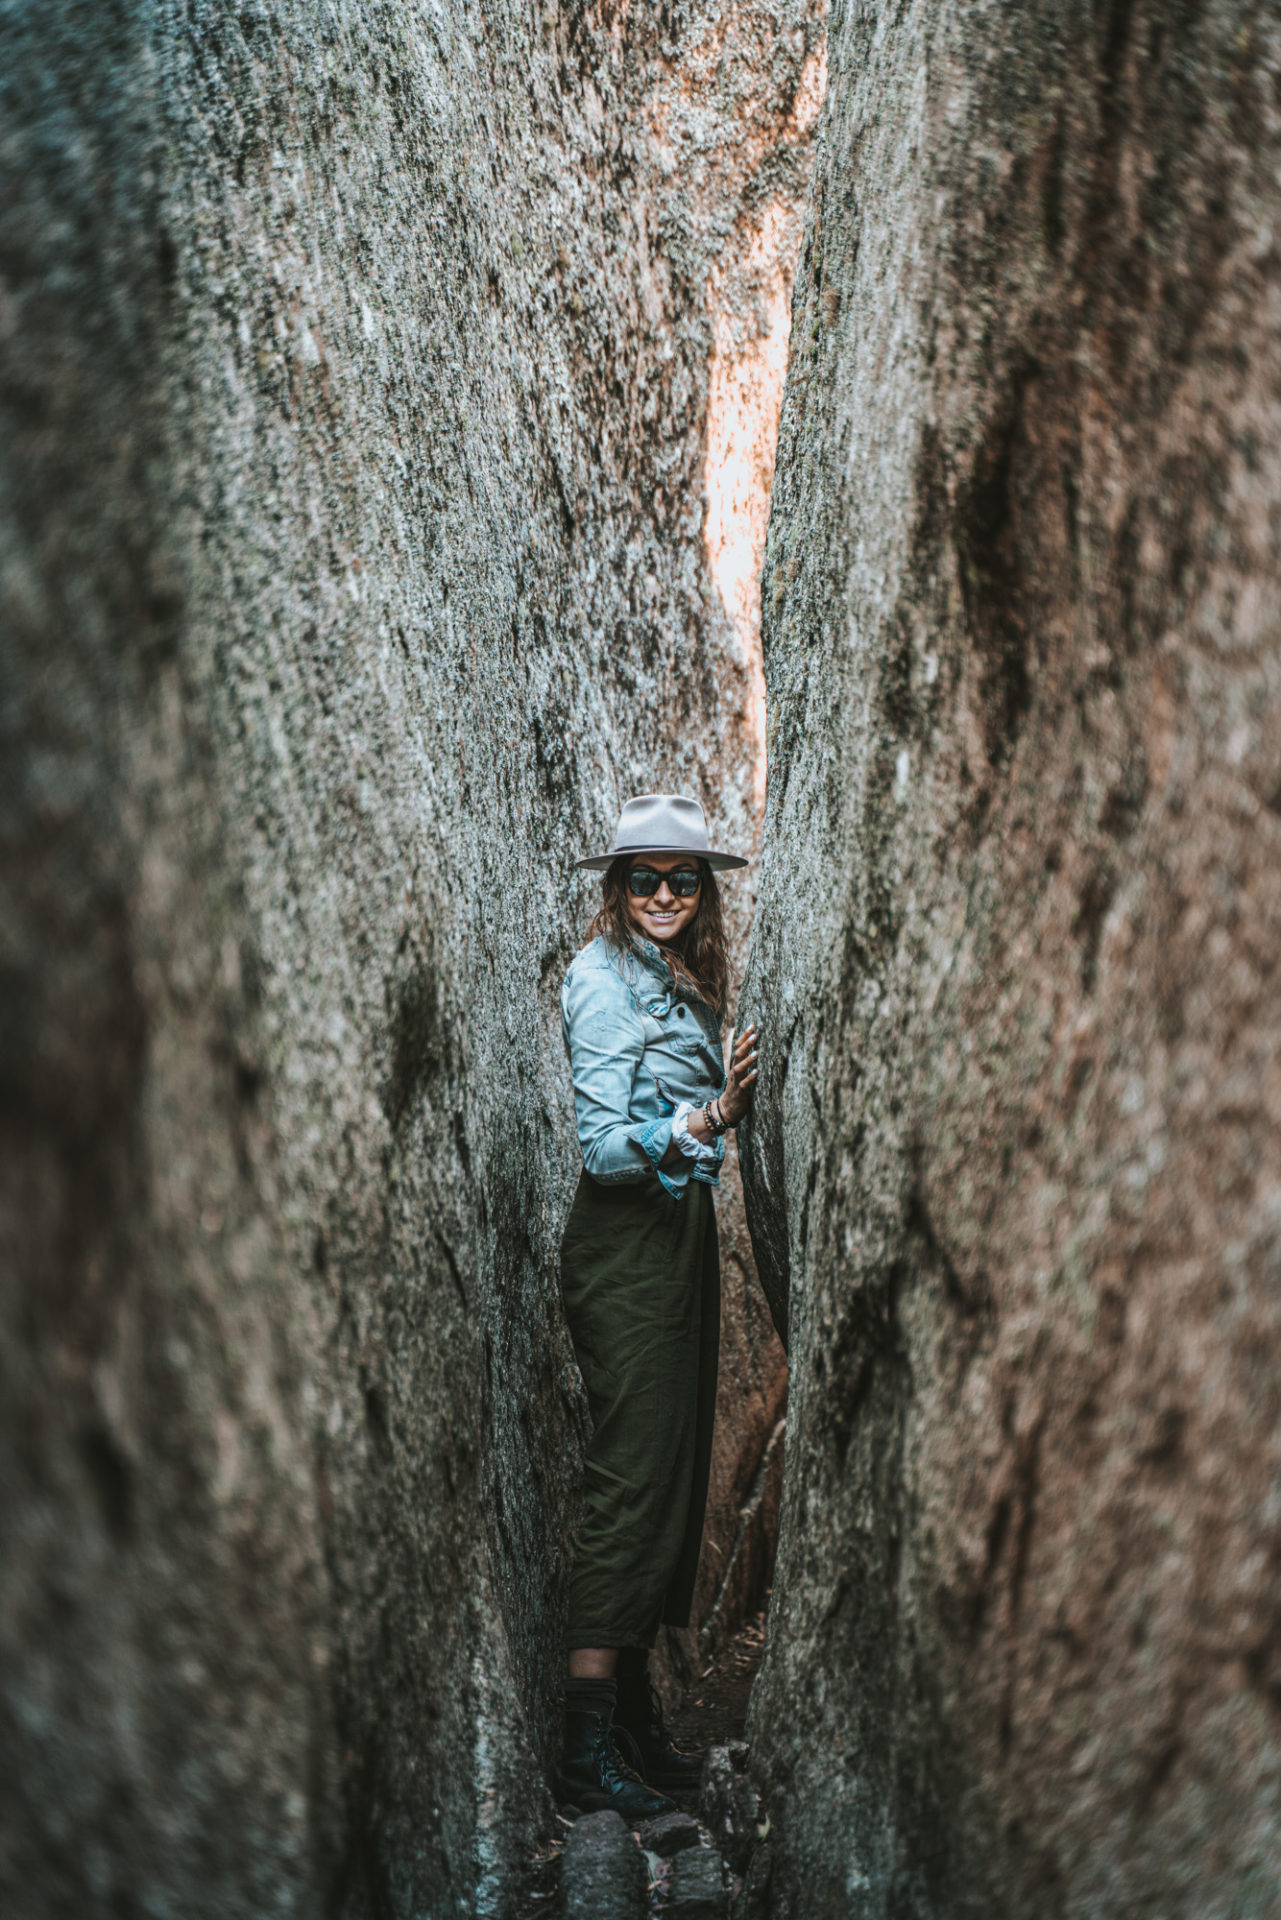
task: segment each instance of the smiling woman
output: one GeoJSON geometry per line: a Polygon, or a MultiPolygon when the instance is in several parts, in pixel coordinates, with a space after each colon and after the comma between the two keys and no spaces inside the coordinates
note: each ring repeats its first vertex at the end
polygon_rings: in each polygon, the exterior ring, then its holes
{"type": "Polygon", "coordinates": [[[720,1028],[729,972],[715,871],[747,864],[739,857],[709,849],[701,805],[680,796],[645,796],[626,803],[611,851],[579,863],[604,872],[602,904],[564,983],[562,1006],[584,1170],[562,1242],[562,1296],[594,1423],[584,1472],[584,1505],[570,1589],[565,1745],[557,1796],[585,1811],[611,1806],[633,1822],[671,1809],[665,1794],[696,1789],[701,1761],[672,1747],[648,1675],[648,1654],[660,1624],[686,1625],[697,1568],[710,1463],[719,1337],[719,1256],[712,1198],[724,1152],[723,1136],[746,1112],[756,1074],[755,1030],[744,1031],[725,1074],[720,1028]]]}

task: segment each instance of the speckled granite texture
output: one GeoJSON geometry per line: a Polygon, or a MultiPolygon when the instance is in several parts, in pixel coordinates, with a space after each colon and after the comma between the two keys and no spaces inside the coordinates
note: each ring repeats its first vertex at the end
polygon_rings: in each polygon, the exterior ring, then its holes
{"type": "Polygon", "coordinates": [[[770,758],[762,885],[744,1002],[773,1012],[745,1178],[763,1279],[791,1322],[792,1381],[778,1579],[750,1730],[773,1821],[775,1914],[801,1918],[1219,1920],[1281,1912],[1281,1018],[1276,957],[1281,950],[1281,19],[1270,4],[866,5],[850,0],[831,17],[828,90],[799,277],[764,586],[770,758]]]}
{"type": "MultiPolygon", "coordinates": [[[[577,1167],[556,996],[591,903],[571,857],[608,839],[621,795],[665,784],[699,792],[728,843],[751,847],[761,786],[759,662],[741,575],[762,535],[800,201],[821,82],[821,10],[798,3],[657,7],[431,4],[7,4],[1,17],[0,624],[3,629],[3,1189],[2,1906],[13,1915],[504,1915],[546,1798],[563,1575],[583,1408],[556,1297],[555,1247],[577,1167]]],[[[755,1399],[725,1443],[716,1539],[725,1558],[777,1415],[779,1356],[756,1308],[736,1328],[755,1399]]]]}

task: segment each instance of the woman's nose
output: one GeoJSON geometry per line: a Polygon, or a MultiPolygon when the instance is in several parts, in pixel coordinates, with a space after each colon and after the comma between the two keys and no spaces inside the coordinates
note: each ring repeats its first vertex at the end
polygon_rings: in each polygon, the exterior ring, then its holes
{"type": "Polygon", "coordinates": [[[673,903],[675,897],[672,893],[665,878],[661,880],[654,896],[657,903],[666,905],[673,903]]]}

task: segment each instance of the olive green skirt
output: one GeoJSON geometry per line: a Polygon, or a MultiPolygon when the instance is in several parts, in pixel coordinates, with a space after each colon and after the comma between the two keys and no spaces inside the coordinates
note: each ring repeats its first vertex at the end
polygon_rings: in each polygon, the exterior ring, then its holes
{"type": "Polygon", "coordinates": [[[571,1575],[567,1639],[569,1648],[650,1647],[661,1624],[687,1625],[697,1570],[711,1458],[719,1340],[719,1255],[712,1189],[692,1179],[678,1201],[660,1183],[603,1185],[583,1173],[562,1241],[562,1290],[569,1328],[588,1397],[593,1429],[585,1460],[582,1516],[571,1575]]]}

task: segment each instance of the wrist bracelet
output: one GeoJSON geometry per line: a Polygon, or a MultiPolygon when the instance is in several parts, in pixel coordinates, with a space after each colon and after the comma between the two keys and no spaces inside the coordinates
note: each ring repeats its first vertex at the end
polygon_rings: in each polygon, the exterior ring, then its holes
{"type": "Polygon", "coordinates": [[[716,1158],[716,1152],[712,1145],[702,1141],[689,1130],[688,1121],[701,1111],[691,1103],[680,1103],[672,1119],[672,1138],[679,1150],[686,1158],[701,1162],[710,1161],[716,1158]]]}
{"type": "Polygon", "coordinates": [[[703,1116],[707,1125],[713,1134],[718,1137],[724,1134],[729,1129],[729,1123],[724,1119],[723,1112],[719,1106],[719,1096],[714,1096],[712,1100],[706,1103],[702,1110],[703,1116]],[[713,1113],[714,1103],[720,1117],[713,1113]]]}

